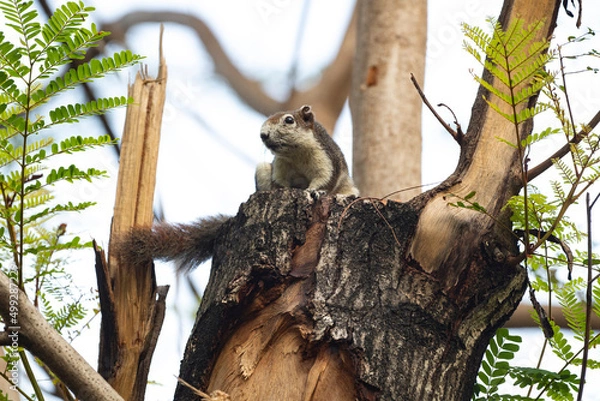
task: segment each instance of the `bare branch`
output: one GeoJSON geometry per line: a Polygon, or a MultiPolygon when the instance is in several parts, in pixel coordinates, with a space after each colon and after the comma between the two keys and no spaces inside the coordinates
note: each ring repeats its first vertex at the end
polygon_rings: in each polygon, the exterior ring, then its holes
{"type": "Polygon", "coordinates": [[[189,383],[179,377],[177,377],[178,382],[182,384],[183,386],[188,388],[196,395],[202,397],[202,401],[227,401],[231,399],[229,395],[219,390],[214,391],[210,394],[207,394],[189,384],[189,383]]]}
{"type": "Polygon", "coordinates": [[[0,273],[0,294],[11,294],[11,297],[7,296],[0,297],[0,312],[5,322],[11,321],[11,314],[14,310],[14,302],[18,302],[18,330],[20,346],[24,346],[47,365],[80,399],[101,401],[110,400],[123,400],[121,396],[88,364],[85,360],[45,319],[30,301],[25,293],[4,273],[0,273]]]}
{"type": "MultiPolygon", "coordinates": [[[[106,114],[98,114],[96,117],[98,118],[104,130],[109,137],[114,141],[118,138],[110,125],[106,114]]],[[[88,101],[92,101],[97,99],[95,92],[90,83],[86,83],[84,82],[82,86],[88,101]]],[[[120,148],[118,143],[113,144],[113,148],[118,158],[120,154],[120,148]]],[[[76,69],[77,67],[76,63],[72,64],[76,69]]]]}
{"type": "Polygon", "coordinates": [[[227,80],[232,88],[250,107],[263,114],[267,115],[281,109],[280,103],[269,96],[263,91],[261,82],[250,79],[243,75],[232,62],[211,30],[202,20],[189,14],[170,11],[137,11],[125,15],[115,21],[103,24],[102,29],[112,33],[106,40],[123,42],[127,31],[133,26],[150,22],[168,22],[180,24],[191,28],[201,40],[214,62],[216,71],[227,80]]]}
{"type": "Polygon", "coordinates": [[[464,136],[464,131],[463,133],[462,128],[453,110],[447,105],[443,103],[440,103],[436,106],[440,107],[444,107],[449,110],[449,111],[452,115],[454,119],[454,124],[457,126],[456,131],[460,137],[464,136]]]}
{"type": "Polygon", "coordinates": [[[580,131],[567,143],[547,159],[528,171],[527,181],[529,182],[541,174],[553,165],[553,160],[562,158],[564,156],[569,153],[572,145],[580,143],[583,138],[597,126],[600,121],[600,112],[599,110],[586,126],[580,131]]]}
{"type": "Polygon", "coordinates": [[[456,131],[451,128],[434,109],[428,100],[425,95],[413,74],[411,72],[411,80],[423,102],[428,108],[434,116],[440,123],[451,135],[460,146],[462,143],[463,136],[456,131]]]}
{"type": "Polygon", "coordinates": [[[269,115],[281,110],[295,107],[299,104],[310,103],[319,115],[319,120],[331,134],[349,93],[351,81],[352,62],[355,51],[356,11],[354,12],[346,33],[336,57],[323,72],[319,84],[306,91],[298,92],[291,88],[291,93],[286,101],[280,102],[272,98],[264,92],[261,82],[248,78],[240,72],[227,55],[219,42],[208,26],[201,19],[187,14],[170,11],[137,11],[125,15],[116,21],[103,24],[101,29],[113,33],[105,39],[109,41],[124,42],[126,33],[131,27],[148,22],[169,22],[183,25],[192,29],[204,45],[206,50],[214,62],[216,72],[227,80],[231,87],[249,107],[264,115],[269,115]]]}

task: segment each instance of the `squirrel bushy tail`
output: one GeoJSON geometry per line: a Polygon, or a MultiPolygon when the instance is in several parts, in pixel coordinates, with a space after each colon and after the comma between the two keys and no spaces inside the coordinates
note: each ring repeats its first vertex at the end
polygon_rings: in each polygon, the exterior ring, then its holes
{"type": "Polygon", "coordinates": [[[152,227],[134,228],[126,235],[118,240],[116,244],[116,251],[121,263],[128,265],[144,265],[155,259],[176,262],[178,272],[184,273],[191,270],[212,256],[215,242],[221,227],[231,217],[220,215],[200,219],[190,224],[175,224],[159,223],[152,227]]]}

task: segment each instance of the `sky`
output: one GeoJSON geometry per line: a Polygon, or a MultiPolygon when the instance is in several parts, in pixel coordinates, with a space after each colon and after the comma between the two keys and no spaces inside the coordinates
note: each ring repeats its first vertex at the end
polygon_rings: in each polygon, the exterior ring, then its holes
{"type": "MultiPolygon", "coordinates": [[[[168,23],[165,27],[164,52],[169,70],[168,91],[158,165],[156,203],[170,222],[188,222],[200,217],[219,213],[233,214],[254,190],[254,165],[272,158],[260,142],[259,129],[265,117],[244,106],[222,79],[215,75],[212,64],[201,44],[187,29],[168,23]]],[[[85,2],[98,8],[92,18],[98,22],[109,21],[135,10],[177,10],[202,18],[211,27],[227,53],[244,73],[263,82],[265,89],[274,96],[283,96],[288,90],[286,78],[294,59],[294,46],[305,1],[275,0],[169,1],[168,6],[158,0],[90,1],[85,2]],[[261,12],[265,4],[271,6],[272,14],[261,12]]],[[[498,15],[502,1],[430,0],[429,7],[427,62],[424,90],[432,104],[443,102],[451,107],[464,128],[468,125],[470,109],[477,87],[471,72],[480,73],[481,67],[462,48],[463,39],[460,23],[485,26],[485,18],[498,15]]],[[[156,382],[148,387],[147,400],[171,400],[181,357],[197,307],[184,282],[176,277],[170,265],[157,264],[158,285],[171,284],[167,315],[151,369],[150,380],[156,382]]],[[[318,80],[319,73],[334,56],[351,14],[353,2],[338,0],[323,2],[310,1],[307,23],[302,36],[298,68],[300,85],[309,85],[318,80]]],[[[95,199],[99,203],[92,211],[83,213],[69,223],[69,229],[86,240],[93,238],[107,246],[118,165],[111,148],[94,152],[93,164],[110,172],[111,179],[64,189],[64,196],[84,200],[95,199]]],[[[458,158],[458,145],[425,109],[423,113],[423,184],[439,182],[453,172],[458,158]]],[[[578,95],[574,105],[580,122],[587,121],[600,107],[600,77],[589,75],[583,77],[573,76],[573,87],[577,87],[578,95]]],[[[134,29],[127,37],[126,47],[145,56],[150,72],[156,71],[158,55],[158,25],[148,24],[134,29]]],[[[74,278],[81,288],[94,288],[93,255],[74,256],[74,278]]],[[[127,83],[133,79],[134,68],[107,80],[107,84],[95,87],[99,96],[124,95],[127,83]]],[[[75,341],[74,345],[95,367],[97,358],[96,335],[99,319],[95,319],[88,333],[75,341]]],[[[351,158],[351,124],[347,106],[333,134],[347,157],[351,158]]],[[[583,25],[600,30],[600,6],[586,1],[583,25]]],[[[574,21],[561,14],[556,36],[576,35],[574,21]]],[[[208,280],[209,265],[204,265],[192,272],[192,280],[202,288],[208,280]]],[[[91,136],[105,133],[93,120],[76,128],[91,136]]],[[[122,131],[124,113],[122,109],[109,115],[114,132],[122,131]]],[[[534,343],[520,357],[524,364],[531,364],[537,349],[534,343]]],[[[538,150],[540,159],[554,150],[554,145],[547,145],[538,150]]],[[[81,163],[91,162],[88,153],[81,163]]]]}

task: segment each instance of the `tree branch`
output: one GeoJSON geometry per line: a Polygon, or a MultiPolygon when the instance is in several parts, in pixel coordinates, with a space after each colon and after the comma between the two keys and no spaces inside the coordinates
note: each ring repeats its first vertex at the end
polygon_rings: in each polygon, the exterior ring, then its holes
{"type": "Polygon", "coordinates": [[[123,401],[121,397],[85,360],[66,340],[50,325],[30,301],[25,293],[4,273],[0,273],[0,293],[5,295],[0,297],[0,312],[5,322],[12,322],[7,326],[18,333],[19,345],[23,346],[44,362],[80,399],[95,401],[104,401],[108,400],[123,401]],[[17,301],[17,314],[14,318],[15,301],[17,301]]]}
{"type": "Polygon", "coordinates": [[[247,77],[240,72],[227,55],[219,42],[208,26],[199,18],[186,14],[171,11],[157,12],[137,11],[125,15],[116,21],[102,24],[101,30],[111,31],[111,35],[106,38],[107,41],[124,42],[126,33],[132,27],[141,23],[154,22],[169,22],[184,25],[193,30],[214,62],[216,73],[224,77],[232,88],[249,107],[264,115],[269,115],[281,110],[297,107],[299,104],[310,103],[319,115],[319,120],[331,134],[349,93],[351,81],[352,62],[355,52],[356,10],[353,15],[337,55],[328,67],[322,72],[322,78],[318,84],[306,91],[296,92],[293,87],[287,100],[280,102],[267,95],[262,88],[262,83],[247,77]]]}
{"type": "MultiPolygon", "coordinates": [[[[520,141],[530,134],[534,124],[529,120],[520,124],[517,131],[513,123],[491,107],[487,102],[491,93],[482,84],[474,100],[470,121],[464,137],[456,170],[443,184],[446,189],[435,188],[414,202],[430,199],[421,214],[411,251],[414,258],[425,271],[437,272],[449,288],[456,285],[456,278],[462,276],[460,270],[467,264],[460,254],[451,251],[455,243],[465,243],[468,232],[475,232],[483,227],[493,227],[496,223],[490,216],[499,217],[509,198],[519,193],[523,186],[521,171],[522,160],[518,150],[502,143],[520,141]],[[446,193],[465,198],[470,193],[476,194],[477,203],[486,210],[486,214],[478,213],[465,209],[449,210],[446,193]],[[447,266],[456,266],[458,270],[454,271],[447,266]],[[435,248],[427,244],[438,244],[435,248]]],[[[505,1],[498,20],[502,27],[507,27],[517,19],[523,20],[525,24],[540,22],[539,28],[530,40],[540,40],[551,37],[560,5],[552,0],[546,0],[534,3],[523,0],[505,1]]],[[[485,69],[482,78],[495,88],[500,88],[503,84],[485,69]]],[[[534,96],[529,104],[521,104],[513,110],[518,113],[526,107],[533,107],[534,96]]],[[[513,112],[504,103],[499,105],[501,112],[509,114],[513,112]]],[[[507,256],[506,264],[513,251],[507,251],[507,256]]]]}
{"type": "Polygon", "coordinates": [[[324,69],[322,76],[318,84],[305,91],[299,92],[294,91],[283,105],[283,109],[291,109],[296,107],[300,104],[311,104],[318,115],[319,121],[326,129],[332,135],[335,124],[348,97],[352,80],[352,69],[354,64],[353,60],[356,52],[356,40],[357,12],[355,8],[347,29],[335,59],[324,69]]]}
{"type": "Polygon", "coordinates": [[[189,14],[170,11],[137,11],[125,15],[115,21],[103,24],[101,30],[111,31],[111,35],[107,37],[107,41],[115,41],[124,42],[126,32],[132,27],[143,23],[154,22],[168,22],[180,24],[191,28],[196,34],[213,60],[216,72],[224,77],[229,83],[232,88],[250,107],[263,114],[268,115],[281,109],[280,103],[269,96],[263,91],[261,82],[247,78],[240,72],[227,55],[219,42],[208,26],[200,19],[189,14]]]}
{"type": "Polygon", "coordinates": [[[583,138],[587,136],[600,122],[600,112],[599,110],[586,126],[580,131],[567,143],[547,159],[528,171],[528,182],[534,179],[553,165],[553,160],[561,158],[570,152],[571,146],[580,143],[583,138]]]}
{"type": "Polygon", "coordinates": [[[454,138],[456,142],[460,145],[462,144],[463,136],[458,132],[452,129],[442,118],[434,109],[428,100],[425,95],[413,74],[411,72],[410,78],[417,91],[423,102],[428,108],[434,116],[440,123],[450,134],[454,138]]]}

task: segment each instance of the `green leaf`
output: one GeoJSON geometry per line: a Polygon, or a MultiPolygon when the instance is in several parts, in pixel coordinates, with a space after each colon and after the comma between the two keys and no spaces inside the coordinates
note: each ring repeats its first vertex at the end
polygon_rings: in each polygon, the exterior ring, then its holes
{"type": "Polygon", "coordinates": [[[491,339],[488,348],[485,352],[481,367],[478,373],[478,380],[477,387],[479,394],[485,396],[484,399],[500,399],[498,393],[498,387],[506,381],[506,377],[511,367],[507,361],[514,359],[514,353],[519,350],[520,337],[510,335],[507,329],[502,328],[497,330],[495,337],[491,339]]]}
{"type": "Polygon", "coordinates": [[[27,40],[30,40],[40,32],[40,24],[34,21],[38,15],[36,10],[33,6],[33,1],[12,1],[4,0],[0,2],[0,10],[2,10],[6,19],[13,23],[7,23],[6,25],[12,28],[27,40]]]}
{"type": "Polygon", "coordinates": [[[59,107],[50,111],[49,114],[52,124],[71,123],[78,122],[79,118],[102,114],[109,110],[129,104],[134,100],[121,96],[120,97],[104,98],[97,99],[84,104],[71,104],[59,107]]]}
{"type": "Polygon", "coordinates": [[[578,297],[578,292],[586,288],[586,284],[582,278],[577,278],[565,284],[560,288],[556,289],[555,293],[558,299],[559,303],[563,308],[563,313],[567,321],[568,325],[573,331],[576,338],[582,341],[585,334],[586,320],[586,310],[584,302],[578,297]]]}
{"type": "Polygon", "coordinates": [[[476,191],[473,191],[471,192],[464,197],[465,200],[469,200],[470,199],[476,195],[476,191]]]}
{"type": "Polygon", "coordinates": [[[85,171],[81,170],[73,164],[66,168],[62,167],[58,169],[52,169],[48,175],[46,180],[46,184],[50,185],[54,184],[59,181],[66,181],[72,183],[77,180],[85,180],[91,182],[92,178],[97,177],[105,177],[107,172],[99,170],[94,168],[90,168],[85,171]]]}
{"type": "Polygon", "coordinates": [[[82,64],[76,69],[73,68],[68,70],[63,77],[58,77],[48,82],[45,91],[46,96],[40,99],[40,102],[45,102],[47,98],[54,96],[59,93],[75,87],[83,83],[92,81],[105,76],[107,73],[115,72],[138,63],[143,57],[133,54],[131,51],[126,50],[115,53],[112,58],[108,57],[103,58],[98,62],[97,60],[82,64]]]}
{"type": "Polygon", "coordinates": [[[89,181],[106,176],[106,172],[97,169],[77,166],[69,155],[74,152],[79,152],[114,143],[108,136],[95,137],[75,136],[60,140],[53,129],[57,124],[76,123],[82,118],[105,113],[111,109],[129,104],[132,100],[121,96],[107,97],[79,104],[68,103],[59,97],[67,90],[76,88],[85,82],[97,81],[108,74],[135,64],[143,58],[128,51],[118,52],[111,56],[84,62],[86,54],[90,48],[96,47],[108,33],[99,31],[88,15],[94,9],[79,1],[67,1],[60,5],[45,23],[40,23],[36,6],[32,0],[0,0],[4,30],[0,31],[0,185],[2,189],[0,199],[0,250],[3,260],[18,260],[18,281],[23,282],[40,301],[40,306],[52,324],[59,330],[67,331],[83,319],[85,310],[75,286],[69,286],[71,279],[63,267],[62,251],[80,249],[92,245],[76,237],[69,237],[63,224],[52,230],[45,228],[57,215],[84,210],[95,203],[87,201],[76,202],[65,192],[66,200],[59,202],[54,198],[55,185],[62,181],[73,183],[82,180],[89,181]],[[48,158],[63,158],[64,167],[50,167],[48,158]],[[63,69],[78,59],[77,68],[63,69]],[[50,102],[52,107],[40,107],[50,102]],[[45,129],[44,136],[37,135],[45,129]]]}
{"type": "Polygon", "coordinates": [[[475,77],[476,81],[493,95],[484,97],[489,106],[495,111],[509,121],[516,124],[527,120],[546,109],[544,105],[533,108],[526,107],[519,110],[518,106],[528,102],[534,96],[549,82],[555,78],[551,75],[545,72],[545,67],[554,55],[547,51],[549,44],[547,40],[535,41],[535,34],[541,28],[542,24],[538,22],[525,27],[522,19],[515,19],[504,31],[499,23],[490,21],[493,31],[493,35],[486,34],[479,28],[463,24],[463,31],[474,46],[467,43],[464,48],[477,59],[493,77],[489,82],[481,77],[475,77]],[[499,105],[498,100],[509,106],[513,112],[504,111],[499,105]]]}
{"type": "Polygon", "coordinates": [[[89,137],[75,136],[67,138],[60,142],[60,144],[53,143],[51,147],[52,155],[65,154],[70,154],[74,152],[79,152],[91,148],[101,146],[110,145],[115,143],[108,134],[97,137],[89,137]]]}

